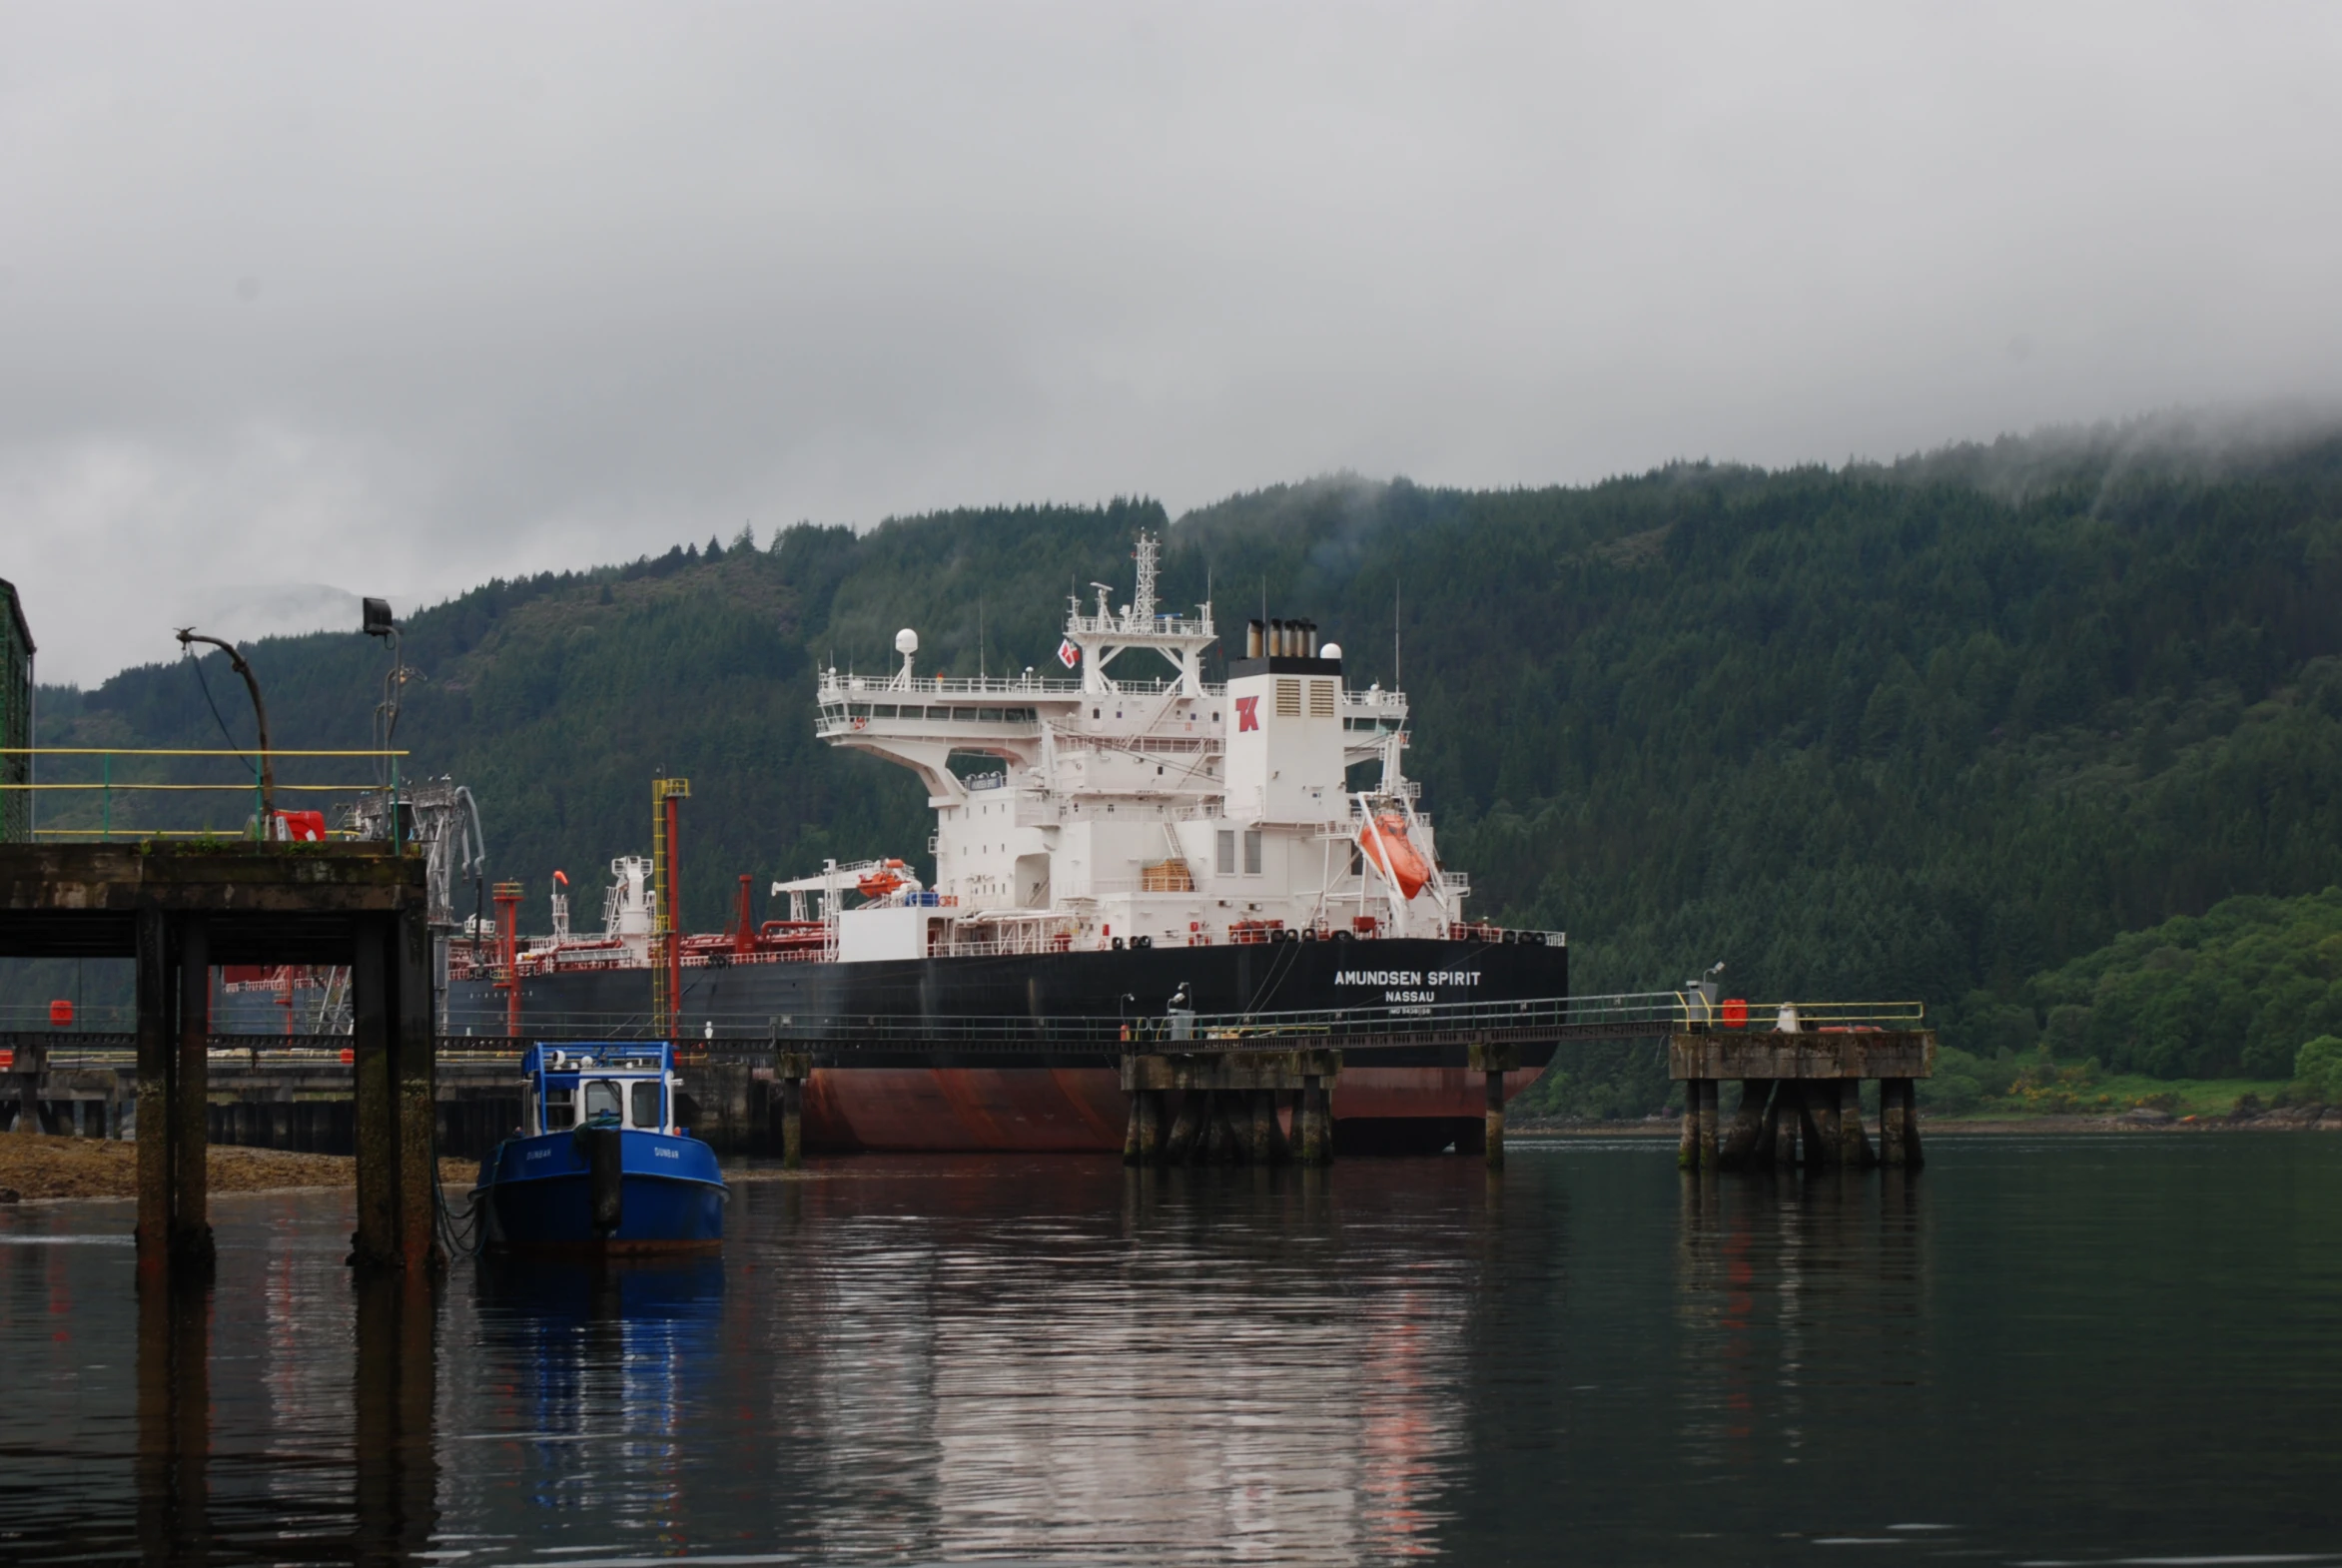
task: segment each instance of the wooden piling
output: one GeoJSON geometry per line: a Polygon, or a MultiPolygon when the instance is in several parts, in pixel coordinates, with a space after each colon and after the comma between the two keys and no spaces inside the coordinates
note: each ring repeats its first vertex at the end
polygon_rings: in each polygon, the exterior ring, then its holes
{"type": "Polygon", "coordinates": [[[210,982],[209,951],[206,927],[199,917],[180,920],[177,945],[179,978],[178,1043],[174,1061],[171,1156],[173,1188],[170,1249],[176,1262],[208,1267],[215,1253],[208,1217],[208,1053],[210,982]]]}

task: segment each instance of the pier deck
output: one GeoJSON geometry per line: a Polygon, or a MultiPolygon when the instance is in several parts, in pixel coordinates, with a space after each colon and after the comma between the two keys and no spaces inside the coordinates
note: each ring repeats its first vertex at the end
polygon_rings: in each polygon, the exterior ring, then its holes
{"type": "MultiPolygon", "coordinates": [[[[377,844],[149,843],[0,844],[0,957],[132,958],[136,967],[136,1025],[132,1046],[140,1134],[138,1238],[141,1270],[207,1270],[212,1256],[205,1174],[211,1107],[210,969],[217,965],[342,964],[353,971],[354,1031],[348,1042],[359,1168],[359,1226],[351,1261],[362,1268],[426,1268],[441,1263],[434,1232],[432,994],[424,860],[377,844]]],[[[36,1117],[52,1042],[27,1047],[10,1065],[20,1100],[36,1117]]]]}

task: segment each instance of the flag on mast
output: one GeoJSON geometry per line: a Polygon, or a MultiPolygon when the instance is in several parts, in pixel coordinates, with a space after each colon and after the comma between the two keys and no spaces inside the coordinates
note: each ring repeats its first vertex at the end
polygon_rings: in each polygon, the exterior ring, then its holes
{"type": "Polygon", "coordinates": [[[1070,669],[1078,664],[1080,657],[1080,648],[1069,639],[1063,639],[1057,654],[1062,664],[1070,669]]]}

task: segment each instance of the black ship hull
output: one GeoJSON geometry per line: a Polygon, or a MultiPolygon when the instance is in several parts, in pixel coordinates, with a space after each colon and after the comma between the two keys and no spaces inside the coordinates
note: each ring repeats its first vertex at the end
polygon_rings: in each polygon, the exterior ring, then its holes
{"type": "MultiPolygon", "coordinates": [[[[816,1072],[805,1093],[807,1147],[817,1150],[1115,1150],[1126,1131],[1112,1034],[1093,1026],[1062,1045],[1038,1044],[986,1026],[1014,1021],[1129,1021],[1141,1039],[1155,1030],[1182,985],[1200,1016],[1380,1009],[1555,999],[1568,995],[1568,951],[1561,944],[1383,939],[857,962],[742,962],[684,969],[676,1035],[683,1040],[777,1040],[815,1050],[816,1072]]],[[[1436,1147],[1478,1124],[1484,1090],[1458,1050],[1419,1049],[1346,1059],[1335,1101],[1337,1132],[1348,1147],[1436,1147]]],[[[517,1032],[525,1038],[622,1038],[650,1033],[654,979],[644,967],[524,976],[518,997],[517,1032]]],[[[485,981],[457,980],[448,986],[446,1032],[491,1037],[507,1034],[509,998],[485,981]]],[[[1550,1050],[1527,1052],[1505,1087],[1517,1094],[1550,1060],[1550,1050]]]]}

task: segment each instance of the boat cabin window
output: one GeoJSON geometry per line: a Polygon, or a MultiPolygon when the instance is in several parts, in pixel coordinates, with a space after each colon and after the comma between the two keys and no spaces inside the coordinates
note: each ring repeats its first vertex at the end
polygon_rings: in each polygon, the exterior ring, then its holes
{"type": "Polygon", "coordinates": [[[584,1117],[589,1122],[599,1117],[619,1118],[623,1114],[619,1089],[615,1082],[607,1080],[591,1080],[584,1085],[584,1117]]]}
{"type": "Polygon", "coordinates": [[[570,1128],[575,1122],[574,1085],[547,1082],[544,1090],[543,1127],[547,1133],[570,1128]]]}
{"type": "Polygon", "coordinates": [[[643,1080],[632,1083],[630,1125],[638,1130],[663,1131],[661,1084],[654,1080],[643,1080]]]}

